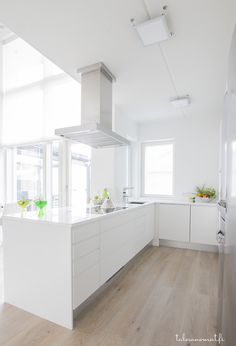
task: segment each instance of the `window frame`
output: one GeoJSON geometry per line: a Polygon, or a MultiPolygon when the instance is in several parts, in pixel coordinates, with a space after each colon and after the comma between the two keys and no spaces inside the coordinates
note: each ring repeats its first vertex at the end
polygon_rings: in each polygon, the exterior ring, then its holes
{"type": "MultiPolygon", "coordinates": [[[[53,142],[59,142],[58,183],[58,190],[59,200],[58,207],[62,207],[71,206],[71,176],[72,162],[71,143],[67,140],[59,139],[54,139],[52,140],[38,141],[1,146],[0,148],[3,158],[1,163],[3,175],[4,188],[3,189],[1,199],[2,204],[16,203],[15,196],[16,189],[15,182],[16,184],[15,160],[15,155],[17,147],[26,146],[30,146],[38,144],[42,145],[43,149],[43,193],[47,200],[49,207],[52,207],[52,152],[53,142]]],[[[87,199],[90,200],[91,174],[90,175],[91,165],[91,159],[80,158],[82,159],[77,160],[87,167],[87,199]]]]}
{"type": "Polygon", "coordinates": [[[175,144],[174,139],[170,138],[171,139],[165,139],[149,141],[141,142],[140,145],[140,173],[141,171],[140,187],[141,197],[156,198],[156,197],[161,198],[173,198],[175,195],[175,144]],[[172,194],[145,194],[145,148],[149,146],[163,145],[167,145],[165,144],[171,144],[173,148],[173,159],[172,166],[173,164],[172,175],[172,194]]]}

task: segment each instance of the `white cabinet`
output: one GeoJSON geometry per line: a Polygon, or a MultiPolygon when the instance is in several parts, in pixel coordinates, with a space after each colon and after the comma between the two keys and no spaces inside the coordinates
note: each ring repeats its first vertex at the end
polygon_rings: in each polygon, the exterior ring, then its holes
{"type": "Polygon", "coordinates": [[[153,239],[155,228],[155,205],[151,204],[121,212],[112,214],[93,222],[86,224],[73,227],[72,232],[72,264],[73,286],[73,310],[77,307],[126,264],[153,239]]]}
{"type": "Polygon", "coordinates": [[[123,215],[118,216],[112,216],[105,220],[101,222],[101,285],[105,282],[119,270],[126,263],[133,257],[134,253],[132,244],[133,242],[133,218],[132,211],[128,213],[123,215]]]}
{"type": "Polygon", "coordinates": [[[190,205],[165,204],[159,204],[159,218],[158,222],[159,228],[159,238],[161,239],[178,241],[189,242],[189,236],[190,214],[190,205]]]}
{"type": "Polygon", "coordinates": [[[91,222],[91,223],[75,227],[72,230],[72,270],[73,292],[73,310],[77,307],[99,288],[100,284],[100,233],[99,222],[91,222]]]}
{"type": "Polygon", "coordinates": [[[101,221],[101,285],[105,282],[121,268],[150,242],[151,242],[154,236],[155,218],[154,209],[154,205],[148,205],[136,209],[130,210],[119,215],[114,215],[101,221]]]}
{"type": "Polygon", "coordinates": [[[191,237],[190,241],[194,243],[206,244],[213,245],[217,245],[216,238],[216,234],[218,230],[219,224],[218,211],[216,206],[200,206],[194,205],[196,206],[191,206],[191,237]]]}

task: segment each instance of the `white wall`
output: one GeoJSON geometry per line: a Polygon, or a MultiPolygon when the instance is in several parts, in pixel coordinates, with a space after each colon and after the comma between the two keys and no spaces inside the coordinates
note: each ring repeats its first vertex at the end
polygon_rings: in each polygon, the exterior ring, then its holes
{"type": "MultiPolygon", "coordinates": [[[[91,197],[98,193],[101,193],[104,187],[108,188],[114,201],[122,201],[122,193],[123,187],[131,184],[131,171],[130,148],[126,147],[116,147],[114,148],[92,149],[91,168],[91,197]]],[[[114,120],[114,129],[116,132],[130,140],[137,140],[137,124],[127,117],[124,117],[122,113],[116,111],[116,116],[114,120]]]]}
{"type": "Polygon", "coordinates": [[[91,164],[91,197],[102,192],[103,188],[108,188],[113,197],[114,191],[114,149],[110,148],[105,149],[92,149],[91,164]]]}
{"type": "MultiPolygon", "coordinates": [[[[219,117],[215,116],[206,117],[193,114],[172,119],[159,121],[154,123],[139,124],[139,142],[143,141],[167,139],[174,138],[174,192],[177,197],[183,197],[183,193],[194,192],[196,185],[206,184],[214,187],[218,190],[218,172],[219,140],[219,117]]],[[[133,176],[135,186],[139,180],[140,165],[138,167],[139,158],[133,160],[134,171],[137,172],[133,176]]]]}

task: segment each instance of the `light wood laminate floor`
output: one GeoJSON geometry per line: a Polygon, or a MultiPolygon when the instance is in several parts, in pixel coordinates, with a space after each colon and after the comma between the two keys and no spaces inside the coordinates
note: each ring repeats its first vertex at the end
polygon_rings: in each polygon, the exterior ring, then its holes
{"type": "MultiPolygon", "coordinates": [[[[211,337],[216,333],[218,270],[216,254],[203,252],[162,247],[150,247],[138,256],[113,282],[106,290],[102,292],[80,316],[76,322],[75,329],[70,331],[7,304],[1,304],[0,311],[0,345],[15,346],[73,346],[77,345],[94,346],[158,346],[189,345],[191,343],[176,342],[176,334],[185,333],[186,337],[204,338],[211,337]]],[[[199,343],[195,342],[190,345],[203,345],[210,344],[203,342],[199,343]]]]}

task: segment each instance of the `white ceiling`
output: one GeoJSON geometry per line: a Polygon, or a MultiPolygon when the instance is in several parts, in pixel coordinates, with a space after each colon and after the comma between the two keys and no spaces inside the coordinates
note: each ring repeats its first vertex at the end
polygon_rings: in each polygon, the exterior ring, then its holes
{"type": "MultiPolygon", "coordinates": [[[[177,116],[183,113],[172,108],[168,100],[176,94],[158,45],[154,45],[144,48],[130,22],[130,18],[135,18],[136,22],[148,19],[143,0],[40,0],[36,1],[20,0],[0,0],[0,20],[19,36],[31,44],[72,76],[78,78],[76,72],[77,68],[100,61],[105,63],[117,78],[115,89],[115,102],[119,110],[133,119],[140,122],[177,116]]],[[[173,38],[160,44],[167,60],[179,96],[189,94],[192,100],[192,105],[184,112],[198,116],[218,116],[221,109],[225,86],[228,50],[233,29],[236,18],[236,0],[170,0],[163,2],[156,0],[145,0],[152,16],[161,15],[163,5],[168,5],[167,16],[172,30],[175,34],[173,38]]]]}

